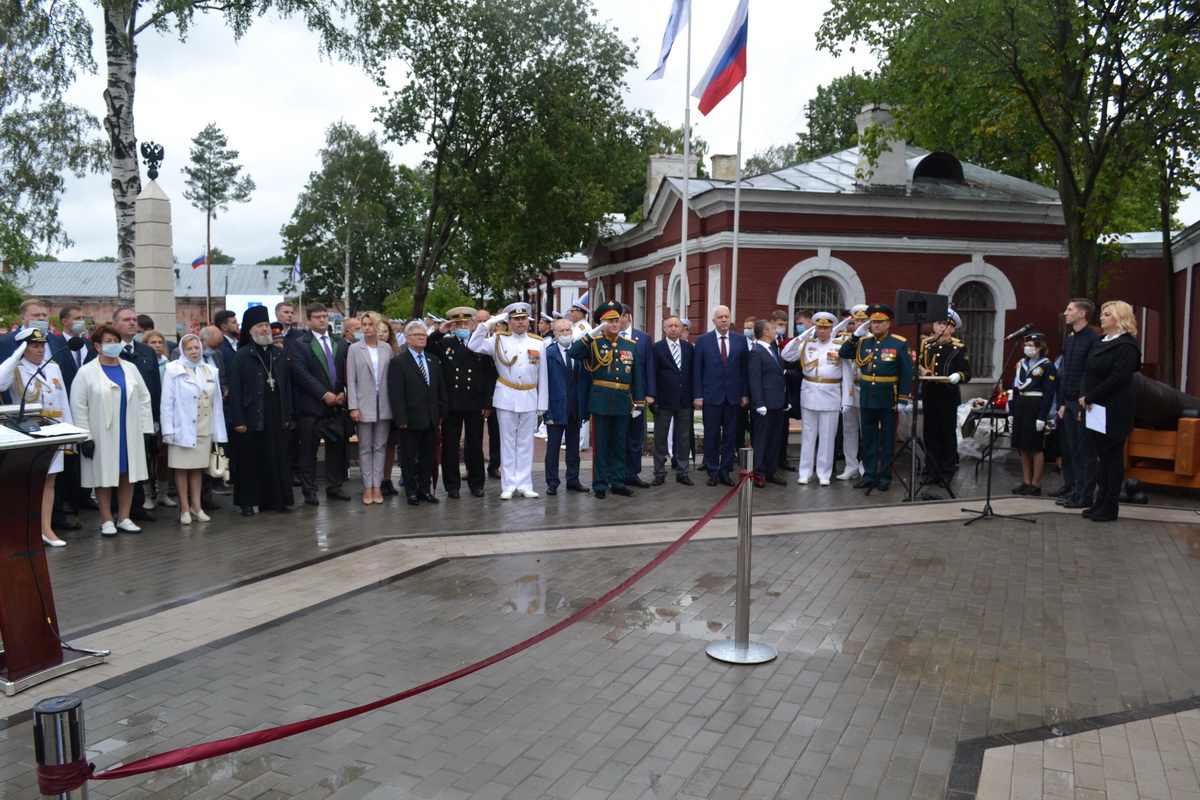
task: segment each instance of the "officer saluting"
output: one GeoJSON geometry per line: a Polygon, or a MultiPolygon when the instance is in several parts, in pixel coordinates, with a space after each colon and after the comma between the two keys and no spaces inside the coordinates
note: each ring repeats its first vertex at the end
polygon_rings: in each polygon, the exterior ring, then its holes
{"type": "Polygon", "coordinates": [[[618,303],[609,301],[596,310],[601,323],[572,344],[568,356],[581,362],[590,375],[591,387],[588,397],[588,410],[593,416],[595,439],[593,492],[598,499],[603,499],[608,491],[624,496],[632,496],[633,492],[625,486],[625,442],[630,419],[641,415],[644,405],[642,366],[638,360],[636,343],[618,336],[622,306],[618,303]]]}
{"type": "Polygon", "coordinates": [[[835,337],[848,325],[847,320],[840,323],[830,312],[819,312],[813,315],[814,334],[795,338],[783,349],[782,358],[786,361],[799,361],[803,379],[800,401],[803,425],[798,476],[798,484],[808,484],[815,472],[821,487],[830,485],[834,463],[834,449],[838,419],[842,403],[842,383],[844,372],[840,356],[840,346],[835,337]]]}
{"type": "Polygon", "coordinates": [[[568,311],[568,318],[571,322],[571,332],[574,339],[578,340],[590,331],[591,327],[587,321],[587,317],[590,312],[588,301],[588,293],[586,292],[573,303],[572,303],[568,311]]]}
{"type": "Polygon", "coordinates": [[[455,307],[446,312],[449,319],[429,335],[427,349],[441,360],[449,403],[449,412],[442,425],[442,481],[448,497],[455,499],[460,496],[461,480],[458,443],[464,436],[463,457],[468,472],[468,487],[473,497],[483,497],[486,477],[483,447],[483,436],[486,419],[492,412],[492,396],[496,378],[491,360],[470,350],[467,343],[475,326],[474,319],[477,310],[467,307],[455,307]]]}
{"type": "Polygon", "coordinates": [[[955,311],[949,309],[946,321],[933,322],[934,335],[922,341],[918,363],[919,374],[923,377],[946,379],[920,381],[920,388],[924,405],[924,443],[929,462],[926,466],[927,476],[946,484],[957,469],[957,411],[962,398],[958,383],[971,380],[971,368],[965,344],[954,335],[961,327],[961,320],[955,311]]]}
{"type": "Polygon", "coordinates": [[[887,492],[891,481],[890,471],[883,473],[893,456],[896,431],[896,411],[898,406],[905,413],[909,413],[908,405],[913,369],[906,338],[889,333],[893,313],[889,306],[876,303],[867,307],[868,318],[840,348],[839,354],[842,359],[852,359],[861,372],[858,384],[862,443],[863,478],[855,484],[855,488],[873,487],[887,492]]]}

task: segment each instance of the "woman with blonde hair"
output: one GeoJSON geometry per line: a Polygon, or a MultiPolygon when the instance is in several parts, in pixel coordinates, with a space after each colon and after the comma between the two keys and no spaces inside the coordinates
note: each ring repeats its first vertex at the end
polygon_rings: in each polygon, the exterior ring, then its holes
{"type": "Polygon", "coordinates": [[[1083,517],[1100,522],[1117,520],[1118,514],[1118,497],[1124,473],[1123,455],[1125,441],[1134,428],[1135,395],[1132,377],[1141,367],[1140,349],[1136,340],[1137,326],[1132,307],[1124,301],[1108,301],[1101,306],[1100,325],[1103,335],[1091,349],[1086,362],[1079,401],[1085,414],[1094,413],[1096,405],[1105,408],[1104,432],[1088,429],[1094,441],[1097,460],[1097,494],[1092,507],[1082,511],[1083,517]]]}
{"type": "Polygon", "coordinates": [[[392,354],[391,346],[379,340],[379,330],[387,325],[377,312],[368,311],[361,314],[360,321],[363,338],[349,347],[346,364],[347,400],[351,418],[356,423],[359,446],[359,460],[364,488],[363,504],[383,503],[381,484],[384,468],[384,452],[392,424],[392,413],[389,396],[387,374],[392,354]]]}

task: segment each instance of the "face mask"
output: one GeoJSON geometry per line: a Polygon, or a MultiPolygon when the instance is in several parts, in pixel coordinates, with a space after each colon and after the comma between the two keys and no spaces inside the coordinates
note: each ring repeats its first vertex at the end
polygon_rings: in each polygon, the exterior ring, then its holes
{"type": "Polygon", "coordinates": [[[794,326],[796,335],[798,335],[802,333],[804,329],[804,326],[800,324],[797,324],[794,326]]]}
{"type": "Polygon", "coordinates": [[[118,358],[122,352],[123,346],[119,343],[106,343],[101,346],[101,351],[103,355],[112,358],[118,358]]]}
{"type": "Polygon", "coordinates": [[[777,327],[776,332],[778,336],[782,336],[786,335],[786,328],[784,327],[777,327]]]}
{"type": "Polygon", "coordinates": [[[86,321],[82,320],[77,320],[72,323],[70,328],[73,333],[78,336],[82,336],[86,331],[86,321]]]}
{"type": "Polygon", "coordinates": [[[31,320],[28,327],[38,330],[44,333],[48,332],[49,326],[49,322],[45,320],[31,320]]]}
{"type": "Polygon", "coordinates": [[[1026,357],[1031,359],[1035,358],[1038,354],[1038,349],[1034,346],[1029,345],[1024,347],[1024,353],[1026,357]]]}
{"type": "Polygon", "coordinates": [[[364,338],[364,333],[360,331],[353,334],[355,341],[362,341],[364,338]]]}
{"type": "Polygon", "coordinates": [[[133,339],[134,342],[140,343],[143,337],[143,333],[139,332],[134,334],[133,339]]]}
{"type": "Polygon", "coordinates": [[[557,336],[557,340],[560,345],[565,348],[569,348],[573,342],[573,337],[568,334],[564,335],[557,336]]]}
{"type": "Polygon", "coordinates": [[[461,340],[465,341],[471,336],[471,331],[467,329],[459,328],[454,331],[455,336],[461,340]]]}
{"type": "Polygon", "coordinates": [[[212,349],[206,347],[203,351],[202,357],[210,357],[216,352],[212,349]]]}
{"type": "Polygon", "coordinates": [[[199,366],[202,362],[203,358],[192,361],[194,360],[188,359],[185,355],[184,359],[189,366],[195,367],[199,366]]]}
{"type": "Polygon", "coordinates": [[[749,328],[744,328],[743,333],[747,338],[753,338],[753,333],[754,333],[753,329],[749,328]]]}

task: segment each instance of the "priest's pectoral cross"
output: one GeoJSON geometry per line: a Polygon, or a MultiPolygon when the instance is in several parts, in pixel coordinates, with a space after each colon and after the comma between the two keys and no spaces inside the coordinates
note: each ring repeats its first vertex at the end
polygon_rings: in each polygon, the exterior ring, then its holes
{"type": "Polygon", "coordinates": [[[269,370],[267,373],[267,384],[271,392],[274,392],[276,388],[276,381],[272,373],[269,370]]]}

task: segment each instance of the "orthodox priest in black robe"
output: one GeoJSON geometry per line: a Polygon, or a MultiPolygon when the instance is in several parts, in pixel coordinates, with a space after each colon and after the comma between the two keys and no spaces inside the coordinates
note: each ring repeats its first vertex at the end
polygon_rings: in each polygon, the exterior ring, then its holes
{"type": "Polygon", "coordinates": [[[268,313],[265,306],[253,306],[244,315],[238,348],[229,368],[226,422],[235,459],[233,504],[241,507],[243,516],[252,516],[257,508],[288,511],[294,502],[287,451],[289,433],[294,427],[289,363],[282,349],[274,347],[268,313]]]}

